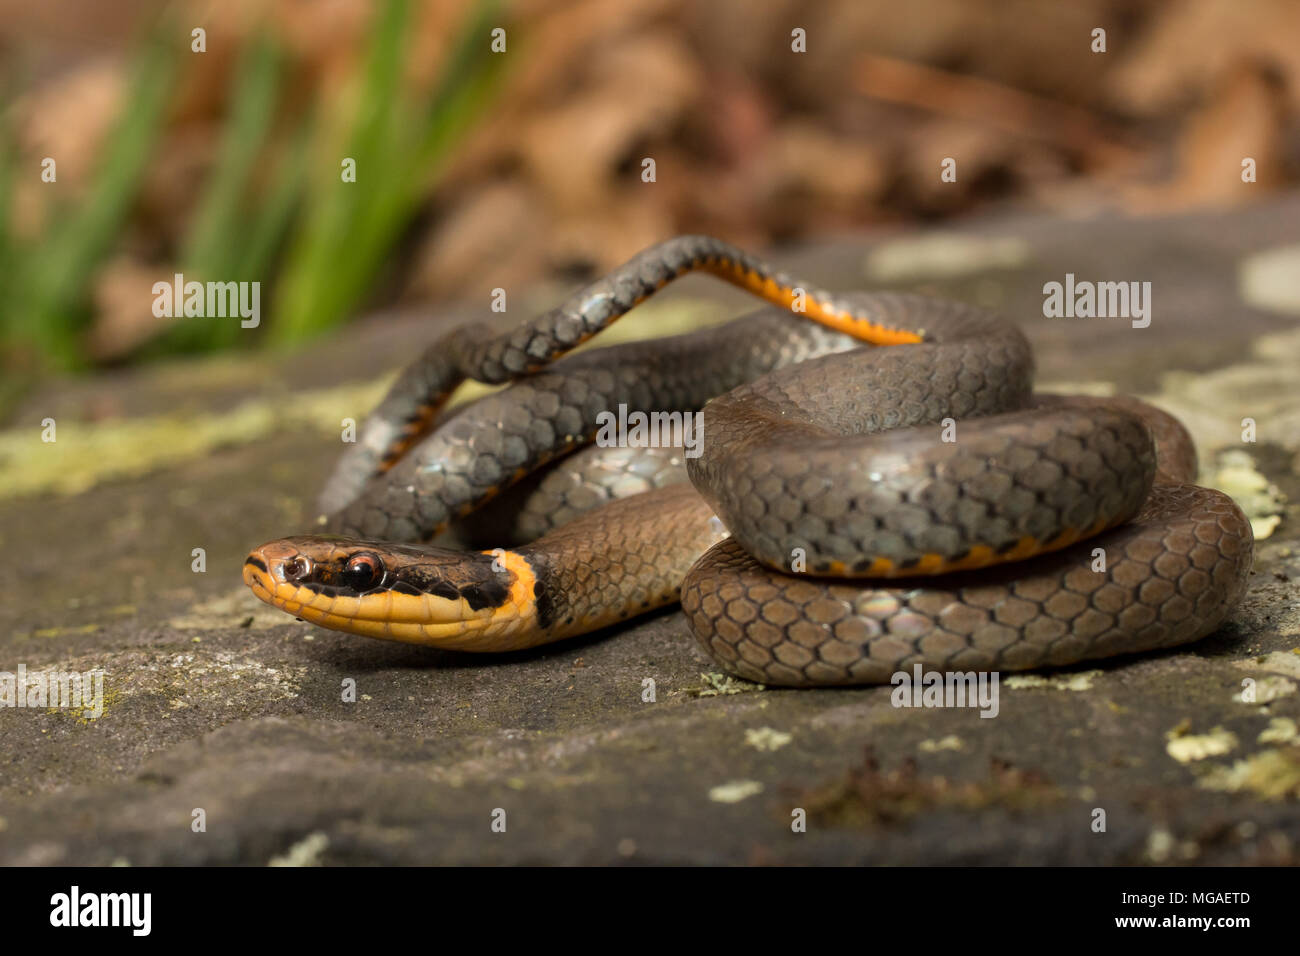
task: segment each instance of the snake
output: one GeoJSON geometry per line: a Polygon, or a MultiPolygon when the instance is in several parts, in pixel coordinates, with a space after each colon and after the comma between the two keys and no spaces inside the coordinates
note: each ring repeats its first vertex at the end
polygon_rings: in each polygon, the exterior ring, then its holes
{"type": "Polygon", "coordinates": [[[1251,525],[1229,495],[1194,484],[1197,458],[1190,435],[1175,417],[1134,397],[1065,396],[1033,392],[1033,350],[1016,323],[972,304],[901,292],[831,292],[811,287],[718,238],[684,235],[650,247],[546,312],[506,332],[478,323],[448,331],[401,372],[324,484],[318,528],[253,548],[243,566],[243,579],[259,599],[312,624],[357,635],[472,652],[515,651],[599,630],[677,602],[702,650],[727,672],[765,685],[801,687],[888,683],[901,671],[1021,671],[1158,650],[1199,640],[1221,626],[1245,592],[1254,559],[1251,525]],[[685,335],[570,352],[673,280],[692,272],[716,276],[766,301],[756,314],[685,335]],[[692,412],[701,437],[696,450],[598,446],[602,416],[622,405],[631,410],[692,412]],[[432,543],[435,537],[508,503],[501,527],[541,532],[520,544],[477,549],[432,543]],[[465,379],[509,386],[448,413],[448,400],[465,379]]]}

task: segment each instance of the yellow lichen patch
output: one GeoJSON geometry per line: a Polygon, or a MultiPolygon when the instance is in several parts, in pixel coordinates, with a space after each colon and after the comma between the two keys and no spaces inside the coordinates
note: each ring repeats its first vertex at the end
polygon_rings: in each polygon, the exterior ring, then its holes
{"type": "Polygon", "coordinates": [[[1300,316],[1300,245],[1286,245],[1258,251],[1244,257],[1239,261],[1237,272],[1238,294],[1242,300],[1256,307],[1285,314],[1300,316]]]}
{"type": "MultiPolygon", "coordinates": [[[[1300,449],[1300,391],[1294,387],[1296,366],[1300,361],[1300,328],[1259,336],[1250,345],[1255,360],[1239,362],[1219,369],[1194,372],[1178,370],[1162,374],[1160,394],[1147,399],[1179,419],[1197,439],[1197,444],[1205,453],[1220,448],[1234,449],[1235,454],[1225,456],[1227,464],[1238,463],[1252,471],[1255,465],[1244,452],[1251,442],[1269,442],[1290,450],[1300,449]]],[[[1204,459],[1200,484],[1218,487],[1213,474],[1217,467],[1207,467],[1209,459],[1204,459]]],[[[1249,497],[1238,501],[1250,517],[1268,516],[1254,513],[1249,497]]]]}
{"type": "Polygon", "coordinates": [[[83,625],[43,628],[34,630],[25,636],[40,639],[51,639],[74,635],[94,633],[101,629],[99,624],[92,623],[83,625]]]}
{"type": "Polygon", "coordinates": [[[329,837],[323,832],[315,831],[293,845],[282,855],[274,857],[266,864],[271,867],[299,867],[320,866],[320,855],[329,847],[329,837]]]}
{"type": "Polygon", "coordinates": [[[1092,689],[1092,680],[1104,673],[1100,670],[1095,669],[1082,672],[1047,676],[1028,674],[1012,675],[1002,679],[1003,686],[1013,689],[1031,689],[1046,688],[1065,691],[1084,691],[1092,689]]]}
{"type": "Polygon", "coordinates": [[[1237,667],[1249,670],[1265,670],[1284,675],[1300,678],[1300,654],[1295,651],[1287,652],[1276,651],[1263,655],[1233,662],[1237,667]]]}
{"type": "Polygon", "coordinates": [[[765,685],[755,683],[729,675],[717,672],[699,674],[705,686],[694,690],[694,695],[700,697],[723,696],[765,690],[765,685]]]}
{"type": "Polygon", "coordinates": [[[1263,705],[1295,694],[1297,689],[1296,683],[1280,675],[1270,674],[1257,679],[1249,678],[1253,683],[1245,686],[1231,698],[1236,702],[1251,705],[1263,705]]]}
{"type": "Polygon", "coordinates": [[[1186,733],[1185,724],[1181,724],[1167,734],[1166,750],[1172,758],[1181,763],[1187,763],[1225,754],[1236,748],[1238,741],[1234,734],[1220,727],[1216,727],[1206,734],[1194,735],[1186,733]]]}
{"type": "Polygon", "coordinates": [[[924,753],[934,753],[944,751],[959,751],[965,748],[963,741],[955,735],[949,735],[937,740],[929,739],[921,741],[917,748],[924,753]]]}
{"type": "Polygon", "coordinates": [[[1093,380],[1046,379],[1038,382],[1038,389],[1052,393],[1088,396],[1102,398],[1111,397],[1117,394],[1116,385],[1112,382],[1093,380]]]}
{"type": "Polygon", "coordinates": [[[1256,540],[1263,540],[1270,536],[1280,522],[1286,498],[1278,488],[1256,469],[1254,459],[1247,453],[1238,449],[1225,451],[1218,456],[1216,468],[1209,477],[1209,483],[1232,497],[1247,515],[1256,540]]]}
{"type": "Polygon", "coordinates": [[[1297,740],[1298,734],[1296,721],[1288,717],[1276,717],[1271,719],[1268,727],[1258,735],[1257,742],[1261,744],[1274,743],[1290,743],[1297,740]]]}
{"type": "MultiPolygon", "coordinates": [[[[102,696],[98,702],[98,714],[86,706],[69,708],[59,707],[47,707],[45,711],[48,715],[66,717],[78,725],[84,727],[104,718],[109,710],[123,699],[123,695],[119,689],[108,686],[106,682],[102,689],[102,696]]],[[[89,705],[91,702],[87,700],[82,702],[89,705]]]]}
{"type": "Polygon", "coordinates": [[[764,788],[761,782],[750,780],[737,780],[713,787],[709,792],[709,799],[714,802],[727,803],[736,803],[762,792],[764,788]]]}
{"type": "Polygon", "coordinates": [[[1253,685],[1245,685],[1232,697],[1235,702],[1250,704],[1265,704],[1278,699],[1295,695],[1297,691],[1297,681],[1290,678],[1300,678],[1300,654],[1275,651],[1268,654],[1234,662],[1235,666],[1252,674],[1253,685]],[[1259,671],[1269,672],[1260,677],[1259,671]]]}
{"type": "Polygon", "coordinates": [[[762,752],[774,752],[789,744],[793,738],[790,733],[782,732],[770,727],[746,729],[744,735],[745,744],[762,752]]]}
{"type": "Polygon", "coordinates": [[[874,282],[888,284],[978,275],[997,269],[1015,269],[1030,261],[1032,254],[1029,243],[1019,237],[983,237],[941,232],[915,239],[901,239],[884,243],[870,251],[863,262],[864,274],[874,282]]]}
{"type": "Polygon", "coordinates": [[[0,500],[46,493],[69,495],[81,493],[105,480],[135,477],[206,456],[216,448],[250,442],[306,427],[337,437],[342,418],[355,416],[378,402],[386,382],[298,393],[288,402],[283,396],[253,399],[227,412],[184,415],[170,414],[87,423],[56,418],[54,441],[43,441],[41,425],[34,423],[0,432],[0,500]]]}
{"type": "Polygon", "coordinates": [[[1264,799],[1275,800],[1300,797],[1300,748],[1294,747],[1270,748],[1234,762],[1231,767],[1214,767],[1198,782],[1201,787],[1212,790],[1230,792],[1249,791],[1264,799]]]}

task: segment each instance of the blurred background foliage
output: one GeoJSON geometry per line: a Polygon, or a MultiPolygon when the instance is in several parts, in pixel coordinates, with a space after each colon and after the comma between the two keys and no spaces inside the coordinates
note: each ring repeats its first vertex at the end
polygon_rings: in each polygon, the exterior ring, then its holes
{"type": "Polygon", "coordinates": [[[1300,178],[1300,6],[1292,0],[1087,0],[1050,4],[1027,0],[715,0],[226,0],[219,2],[0,0],[0,368],[11,387],[29,376],[212,350],[300,343],[376,306],[485,295],[493,287],[602,272],[648,244],[679,232],[707,231],[753,246],[868,226],[958,216],[996,204],[1048,207],[1067,217],[1114,212],[1137,215],[1258,200],[1300,178]],[[181,272],[187,280],[261,282],[262,327],[246,332],[236,320],[154,317],[152,285],[181,272]],[[957,156],[959,182],[940,183],[939,162],[957,156]],[[1241,184],[1241,157],[1257,160],[1258,184],[1241,184]],[[792,29],[807,31],[807,54],[791,53],[792,29]],[[640,181],[642,158],[656,159],[657,182],[640,181]],[[1093,28],[1107,30],[1105,54],[1091,51],[1093,28]],[[41,181],[44,158],[56,159],[57,182],[41,181]],[[206,53],[190,50],[195,27],[206,30],[206,53]],[[490,49],[495,27],[506,29],[506,53],[490,49]],[[356,160],[356,183],[342,181],[343,158],[356,160]]]}

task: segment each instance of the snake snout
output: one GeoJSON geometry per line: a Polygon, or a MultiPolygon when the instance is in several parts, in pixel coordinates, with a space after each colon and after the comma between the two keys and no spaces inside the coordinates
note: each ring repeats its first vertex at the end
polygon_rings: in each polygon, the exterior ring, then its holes
{"type": "Polygon", "coordinates": [[[273,591],[277,585],[286,583],[295,584],[310,581],[316,567],[311,558],[284,542],[277,541],[252,550],[246,558],[243,567],[243,581],[251,587],[258,585],[269,591],[273,591]]]}

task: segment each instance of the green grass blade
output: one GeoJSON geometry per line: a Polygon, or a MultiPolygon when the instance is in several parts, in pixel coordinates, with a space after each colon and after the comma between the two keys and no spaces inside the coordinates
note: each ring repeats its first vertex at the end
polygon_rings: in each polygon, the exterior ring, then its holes
{"type": "MultiPolygon", "coordinates": [[[[187,281],[256,281],[264,276],[247,274],[239,267],[246,253],[249,184],[257,170],[257,163],[265,152],[281,89],[281,54],[275,42],[262,33],[247,46],[234,73],[236,78],[218,152],[179,254],[179,266],[187,281]]],[[[161,353],[215,349],[236,341],[239,324],[226,317],[180,318],[164,333],[158,347],[149,351],[161,353]]]]}
{"type": "Polygon", "coordinates": [[[362,91],[364,108],[355,121],[349,148],[358,165],[358,182],[351,184],[339,182],[337,170],[317,184],[313,202],[316,210],[293,253],[277,301],[270,339],[279,344],[300,341],[338,324],[363,300],[403,232],[414,217],[437,162],[482,109],[501,58],[489,53],[487,26],[499,7],[496,3],[480,4],[466,29],[461,34],[437,93],[425,103],[412,103],[400,95],[399,81],[407,11],[402,0],[390,0],[376,25],[362,91]]]}
{"type": "Polygon", "coordinates": [[[225,269],[240,256],[239,247],[242,240],[242,204],[258,159],[263,154],[278,99],[280,83],[280,54],[274,43],[262,34],[248,47],[236,71],[237,82],[216,160],[180,255],[182,268],[195,271],[199,280],[232,278],[225,269]]]}
{"type": "Polygon", "coordinates": [[[177,44],[163,41],[161,30],[146,43],[125,96],[123,110],[107,142],[100,169],[87,197],[72,213],[60,215],[33,260],[29,300],[22,318],[22,331],[36,341],[47,358],[60,366],[76,366],[84,361],[78,333],[89,322],[88,294],[96,266],[111,249],[129,212],[153,152],[173,87],[177,44]]]}

